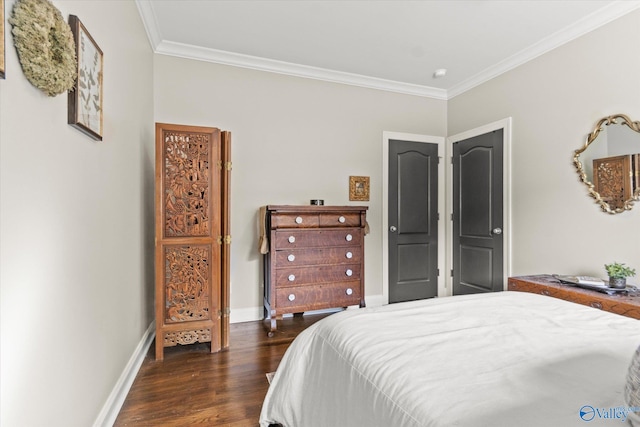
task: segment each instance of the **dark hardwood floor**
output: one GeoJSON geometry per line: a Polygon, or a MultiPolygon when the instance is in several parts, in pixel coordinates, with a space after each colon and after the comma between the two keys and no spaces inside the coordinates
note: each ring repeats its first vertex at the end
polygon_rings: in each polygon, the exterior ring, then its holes
{"type": "Polygon", "coordinates": [[[196,344],[165,349],[164,361],[155,361],[153,343],[150,348],[116,420],[114,426],[187,426],[196,424],[206,426],[257,426],[263,399],[269,386],[265,373],[275,371],[286,349],[299,332],[327,315],[327,314],[286,318],[280,323],[274,337],[268,339],[266,325],[261,321],[232,324],[230,328],[230,346],[228,350],[211,354],[209,344],[196,344]]]}

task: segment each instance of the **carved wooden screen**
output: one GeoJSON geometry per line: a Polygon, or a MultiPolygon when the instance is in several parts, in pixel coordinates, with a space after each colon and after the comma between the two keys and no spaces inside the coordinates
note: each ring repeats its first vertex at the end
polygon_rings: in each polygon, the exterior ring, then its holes
{"type": "Polygon", "coordinates": [[[633,176],[631,166],[632,164],[630,155],[622,155],[593,160],[593,180],[594,187],[604,201],[608,203],[611,209],[623,208],[625,202],[631,198],[634,189],[632,180],[633,176]]]}
{"type": "Polygon", "coordinates": [[[229,158],[230,148],[226,146],[230,141],[228,133],[212,128],[165,124],[157,123],[156,128],[156,295],[156,359],[163,359],[164,347],[210,341],[212,353],[228,345],[227,333],[228,315],[227,291],[228,282],[228,246],[231,237],[223,233],[228,232],[228,192],[229,158]]]}

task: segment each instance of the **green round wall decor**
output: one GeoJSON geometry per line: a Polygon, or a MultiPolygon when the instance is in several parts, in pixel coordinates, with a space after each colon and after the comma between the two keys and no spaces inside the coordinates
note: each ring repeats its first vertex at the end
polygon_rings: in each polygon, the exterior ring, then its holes
{"type": "Polygon", "coordinates": [[[12,31],[14,42],[23,71],[28,81],[51,97],[73,89],[77,74],[76,48],[71,28],[64,20],[59,10],[47,0],[18,0],[13,7],[12,15],[7,21],[13,26],[12,31]]]}

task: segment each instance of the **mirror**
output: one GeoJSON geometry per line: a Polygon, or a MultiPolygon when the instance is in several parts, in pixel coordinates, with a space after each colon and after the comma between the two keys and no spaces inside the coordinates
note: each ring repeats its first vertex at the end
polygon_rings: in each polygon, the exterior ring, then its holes
{"type": "Polygon", "coordinates": [[[580,149],[576,150],[573,160],[580,178],[588,188],[589,193],[601,207],[603,211],[612,214],[619,213],[632,209],[634,201],[640,200],[640,122],[634,121],[621,113],[603,118],[596,125],[593,131],[588,135],[585,145],[580,149]]]}

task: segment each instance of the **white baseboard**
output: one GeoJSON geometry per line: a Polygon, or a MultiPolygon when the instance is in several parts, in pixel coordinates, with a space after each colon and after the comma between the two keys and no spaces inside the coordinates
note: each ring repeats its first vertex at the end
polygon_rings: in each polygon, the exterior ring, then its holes
{"type": "MultiPolygon", "coordinates": [[[[260,307],[255,307],[236,309],[231,309],[230,316],[230,323],[237,323],[261,320],[264,318],[264,311],[262,306],[260,307]]],[[[385,304],[384,296],[381,294],[368,296],[366,298],[367,307],[377,307],[385,304]]],[[[306,312],[309,314],[315,314],[335,311],[335,309],[331,309],[327,310],[319,310],[311,312],[306,312]]]]}
{"type": "Polygon", "coordinates": [[[366,298],[367,307],[379,307],[387,304],[387,301],[385,301],[384,295],[380,294],[376,295],[368,296],[366,298]]]}
{"type": "Polygon", "coordinates": [[[251,321],[262,320],[264,308],[261,306],[259,307],[255,307],[235,309],[231,309],[230,314],[229,323],[238,323],[251,321]]]}
{"type": "Polygon", "coordinates": [[[155,336],[155,322],[151,322],[117,382],[99,414],[98,415],[93,425],[95,427],[109,427],[113,426],[123,404],[140,368],[155,336]]]}

